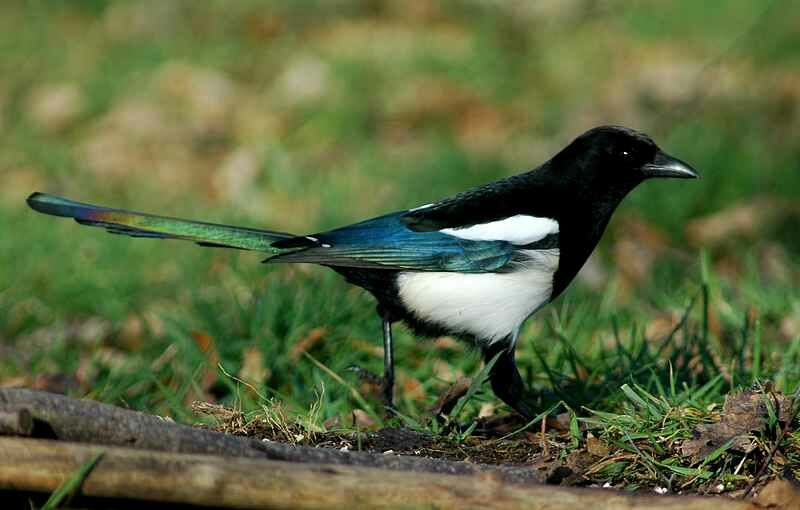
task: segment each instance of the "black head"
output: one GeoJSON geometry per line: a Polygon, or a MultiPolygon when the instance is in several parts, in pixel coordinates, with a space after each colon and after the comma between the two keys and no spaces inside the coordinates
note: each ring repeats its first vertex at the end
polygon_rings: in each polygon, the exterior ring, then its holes
{"type": "Polygon", "coordinates": [[[587,190],[595,193],[607,190],[625,194],[646,179],[660,177],[685,178],[697,178],[698,174],[687,164],[663,152],[650,137],[643,133],[620,126],[600,126],[583,133],[553,159],[561,178],[566,178],[576,183],[581,182],[587,190]]]}
{"type": "Polygon", "coordinates": [[[697,173],[687,164],[663,152],[648,135],[620,126],[599,126],[581,135],[544,165],[537,182],[548,190],[546,207],[536,212],[552,215],[559,223],[559,241],[560,251],[559,266],[554,278],[553,297],[561,293],[581,268],[600,239],[614,211],[626,194],[645,180],[658,177],[697,178],[697,173]]]}

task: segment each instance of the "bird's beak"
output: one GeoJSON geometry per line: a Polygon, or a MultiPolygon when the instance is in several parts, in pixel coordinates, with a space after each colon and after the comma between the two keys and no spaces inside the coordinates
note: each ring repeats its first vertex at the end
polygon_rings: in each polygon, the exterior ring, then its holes
{"type": "Polygon", "coordinates": [[[700,178],[695,170],[685,162],[659,151],[651,163],[643,164],[642,171],[647,178],[655,177],[676,178],[700,178]]]}

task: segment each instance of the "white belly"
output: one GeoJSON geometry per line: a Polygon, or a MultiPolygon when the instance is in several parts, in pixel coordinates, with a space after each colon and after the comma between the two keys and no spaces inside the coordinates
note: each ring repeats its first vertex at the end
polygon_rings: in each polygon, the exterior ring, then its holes
{"type": "Polygon", "coordinates": [[[549,300],[552,294],[553,276],[558,266],[559,250],[523,251],[528,258],[523,262],[518,262],[512,271],[504,273],[490,273],[468,274],[449,272],[402,272],[397,279],[400,301],[420,319],[443,326],[454,331],[473,335],[485,342],[492,343],[514,333],[530,315],[549,300]]]}

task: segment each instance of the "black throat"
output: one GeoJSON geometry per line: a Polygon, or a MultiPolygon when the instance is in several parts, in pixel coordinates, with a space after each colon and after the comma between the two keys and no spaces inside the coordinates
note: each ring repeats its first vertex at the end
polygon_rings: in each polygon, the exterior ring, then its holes
{"type": "Polygon", "coordinates": [[[620,196],[616,201],[605,200],[576,207],[569,213],[558,219],[560,228],[559,237],[559,266],[554,276],[552,300],[559,296],[566,288],[583,266],[599,242],[609,222],[614,211],[622,199],[620,196]]]}
{"type": "MultiPolygon", "coordinates": [[[[638,185],[640,181],[623,182],[609,182],[603,179],[592,179],[596,174],[589,172],[575,172],[560,167],[558,157],[527,175],[529,180],[529,196],[548,197],[537,204],[530,204],[528,212],[533,215],[552,218],[559,222],[559,266],[554,276],[552,300],[562,293],[577,274],[599,242],[614,212],[626,195],[638,185]]],[[[569,161],[569,165],[576,166],[576,161],[569,161]]]]}

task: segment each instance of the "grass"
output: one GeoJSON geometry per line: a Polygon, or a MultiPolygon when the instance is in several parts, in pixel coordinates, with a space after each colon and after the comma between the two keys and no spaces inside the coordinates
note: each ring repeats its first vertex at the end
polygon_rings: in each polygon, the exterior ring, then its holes
{"type": "MultiPolygon", "coordinates": [[[[380,328],[371,299],[322,268],[263,266],[257,254],[201,249],[191,245],[118,238],[29,212],[23,200],[35,188],[93,202],[213,221],[312,232],[425,202],[534,166],[586,128],[599,123],[624,123],[651,133],[664,148],[701,169],[701,181],[649,183],[634,192],[617,213],[594,261],[568,292],[527,324],[516,353],[525,378],[541,395],[541,411],[552,409],[546,441],[531,427],[494,446],[519,462],[550,454],[552,462],[572,462],[598,439],[608,452],[580,471],[588,481],[630,488],[658,486],[678,490],[743,490],[778,437],[774,423],[753,436],[759,447],[745,455],[720,447],[700,462],[682,457],[679,448],[698,424],[718,420],[725,394],[772,380],[771,390],[791,394],[800,383],[800,310],[795,202],[800,184],[796,114],[798,58],[788,24],[795,4],[734,1],[712,8],[686,0],[655,10],[643,3],[606,2],[594,9],[556,4],[551,11],[467,1],[408,7],[392,2],[172,2],[168,7],[119,1],[69,3],[41,0],[6,5],[0,20],[0,173],[0,383],[53,389],[194,422],[193,400],[214,401],[241,410],[251,422],[265,415],[293,430],[329,431],[402,424],[433,433],[452,449],[480,457],[486,420],[504,412],[486,385],[475,385],[448,427],[431,418],[428,408],[457,378],[481,373],[478,353],[446,338],[422,342],[397,326],[398,417],[383,423],[374,393],[346,368],[355,364],[381,372],[380,328]],[[775,214],[721,235],[708,226],[697,234],[686,223],[725,210],[726,225],[736,223],[735,209],[761,197],[771,201],[775,214]],[[569,419],[563,432],[550,422],[563,412],[569,419]],[[354,409],[371,418],[353,423],[354,409]]],[[[781,465],[798,470],[800,438],[793,432],[781,439],[781,465]]]]}
{"type": "Polygon", "coordinates": [[[41,508],[43,510],[51,510],[59,507],[62,503],[68,504],[71,497],[75,494],[97,464],[102,458],[103,454],[102,452],[87,461],[69,478],[62,483],[51,495],[41,508]]]}

